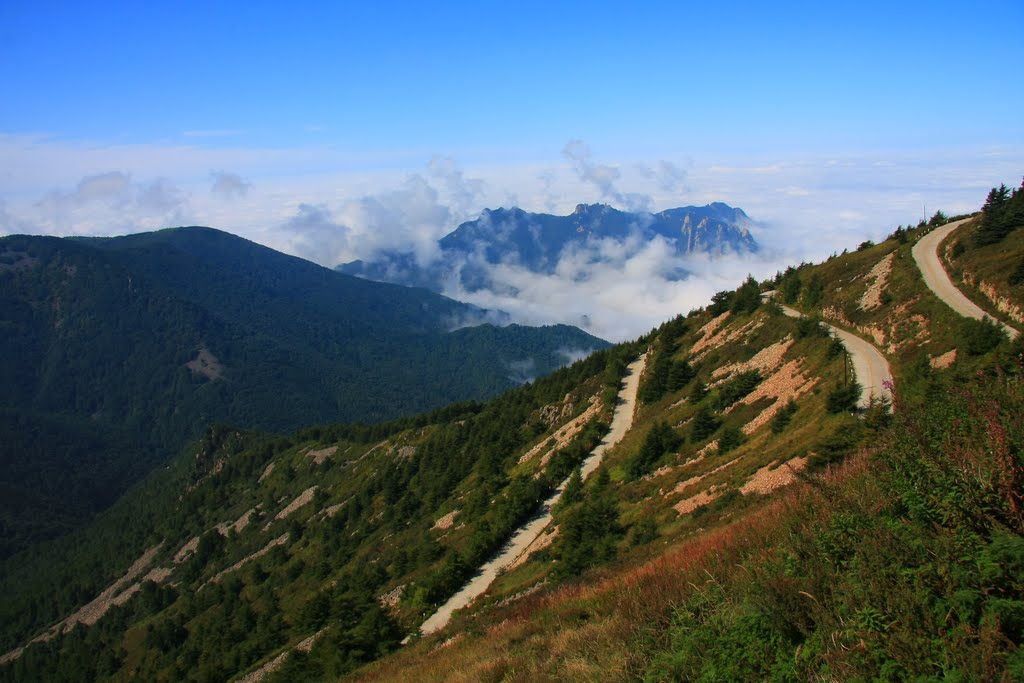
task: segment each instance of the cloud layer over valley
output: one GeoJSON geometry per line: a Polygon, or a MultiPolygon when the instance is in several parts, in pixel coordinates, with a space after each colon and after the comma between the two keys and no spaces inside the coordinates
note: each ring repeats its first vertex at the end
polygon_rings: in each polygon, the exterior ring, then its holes
{"type": "Polygon", "coordinates": [[[531,160],[509,153],[510,162],[468,153],[464,159],[413,155],[400,159],[347,159],[334,149],[241,149],[211,146],[118,145],[98,149],[40,137],[0,136],[0,220],[0,234],[23,232],[62,235],[113,235],[195,223],[219,228],[329,267],[389,250],[410,251],[421,265],[438,260],[437,240],[486,208],[516,205],[528,211],[569,214],[578,203],[602,202],[636,212],[723,201],[743,209],[761,226],[753,232],[763,252],[744,256],[689,256],[682,263],[661,239],[643,243],[596,240],[567,251],[549,275],[540,275],[508,262],[486,267],[495,288],[468,292],[453,278],[444,293],[473,304],[508,311],[515,321],[530,324],[569,322],[612,341],[636,336],[671,316],[705,304],[714,292],[736,286],[749,272],[761,278],[790,263],[821,259],[867,239],[880,239],[897,225],[914,222],[940,208],[949,214],[976,210],[991,185],[1014,182],[1020,151],[1010,148],[963,149],[954,158],[944,151],[941,165],[928,151],[787,156],[765,159],[719,155],[712,160],[676,154],[663,158],[604,158],[579,139],[570,140],[548,157],[531,160]],[[41,158],[62,172],[47,175],[35,170],[41,158]],[[682,281],[669,276],[682,268],[691,274],[682,281]]]}

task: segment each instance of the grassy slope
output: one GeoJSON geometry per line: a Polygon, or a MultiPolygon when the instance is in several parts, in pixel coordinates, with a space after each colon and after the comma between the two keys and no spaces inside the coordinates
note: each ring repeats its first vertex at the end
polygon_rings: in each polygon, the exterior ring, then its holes
{"type": "Polygon", "coordinates": [[[798,271],[804,287],[796,306],[881,332],[897,374],[898,420],[892,427],[878,410],[863,418],[826,411],[827,397],[842,384],[843,362],[828,339],[767,307],[728,316],[722,329],[745,332],[699,356],[693,349],[713,315],[701,310],[641,340],[477,408],[372,433],[329,427],[270,441],[222,438],[208,443],[192,477],[228,453],[227,465],[185,495],[146,541],[166,540],[159,565],[192,536],[261,504],[262,518],[171,576],[184,581],[167,605],[152,596],[135,599],[87,631],[77,630],[51,648],[31,648],[18,666],[0,671],[14,680],[43,671],[52,680],[74,680],[61,669],[88,660],[93,677],[218,680],[250,669],[327,625],[328,629],[308,654],[292,654],[277,680],[335,679],[387,651],[463,581],[537,499],[534,474],[553,483],[587,449],[589,435],[546,468],[518,457],[583,408],[591,395],[610,396],[607,378],[649,344],[654,368],[662,354],[690,362],[698,375],[685,386],[639,407],[635,428],[607,457],[608,484],[592,479],[581,500],[556,514],[561,529],[570,528],[590,502],[611,501],[614,517],[596,541],[594,557],[607,557],[578,578],[565,571],[575,547],[564,537],[499,579],[478,605],[456,616],[449,627],[355,672],[354,678],[371,680],[467,680],[705,680],[941,676],[993,677],[1020,664],[1016,654],[1024,622],[1020,444],[1024,444],[1021,349],[1004,344],[985,356],[962,356],[950,371],[933,372],[923,360],[955,348],[957,319],[922,287],[905,244],[892,241],[798,271]],[[767,399],[723,411],[720,385],[695,402],[692,386],[715,381],[715,371],[789,338],[793,341],[780,362],[798,360],[815,387],[799,397],[793,419],[778,435],[764,425],[728,454],[700,450],[768,407],[767,399]],[[768,496],[737,492],[759,467],[810,455],[812,478],[768,496]],[[865,272],[892,252],[891,302],[867,312],[859,308],[865,272]],[[651,476],[631,475],[631,466],[659,422],[686,440],[648,465],[651,476]],[[288,544],[193,595],[191,590],[287,530],[288,544]],[[314,483],[326,493],[285,520],[272,522],[275,512],[314,483]],[[723,420],[714,433],[692,439],[692,418],[703,407],[723,420]],[[672,506],[714,485],[720,498],[681,516],[672,506]],[[561,407],[566,392],[574,408],[551,425],[541,424],[542,406],[561,407]],[[324,465],[312,466],[307,451],[337,445],[339,450],[324,465]],[[404,588],[395,609],[380,609],[376,599],[399,586],[404,588]],[[460,511],[451,529],[433,529],[434,521],[454,509],[460,511]],[[828,283],[816,302],[806,295],[815,276],[828,283]],[[337,503],[344,507],[328,522],[317,515],[337,503]],[[699,475],[708,475],[677,493],[674,487],[699,475]],[[271,460],[275,469],[261,484],[256,481],[271,460]]]}
{"type": "Polygon", "coordinates": [[[1000,436],[1017,443],[1023,436],[1019,382],[998,383],[989,378],[944,386],[952,400],[902,414],[897,425],[878,434],[873,446],[811,485],[792,487],[774,501],[730,523],[678,542],[653,555],[594,572],[581,581],[544,590],[466,622],[440,655],[436,640],[408,649],[365,670],[359,680],[400,680],[410,670],[422,681],[689,680],[783,680],[879,678],[883,680],[996,679],[1024,672],[1020,654],[1024,550],[1019,484],[1022,470],[1000,436]]]}
{"type": "Polygon", "coordinates": [[[1024,260],[1024,231],[1015,230],[1000,242],[982,247],[969,247],[958,257],[952,257],[952,248],[958,241],[967,246],[973,244],[973,236],[978,226],[976,220],[958,230],[940,246],[940,254],[944,255],[947,268],[953,280],[965,295],[996,319],[1002,320],[1015,327],[1020,327],[1020,323],[1011,319],[1005,312],[999,310],[993,301],[978,288],[983,283],[989,283],[1014,306],[1024,310],[1024,286],[1009,284],[1009,278],[1024,260]]]}
{"type": "MultiPolygon", "coordinates": [[[[411,631],[547,492],[550,480],[505,476],[520,453],[584,410],[591,396],[602,395],[606,354],[600,354],[484,405],[464,405],[378,427],[314,427],[287,438],[245,434],[222,428],[211,430],[186,460],[102,517],[61,566],[35,567],[38,577],[16,571],[4,612],[4,644],[10,648],[70,611],[53,612],[54,596],[69,591],[65,602],[79,605],[121,575],[125,566],[146,547],[164,542],[153,565],[171,568],[170,587],[138,597],[111,611],[97,625],[28,649],[14,665],[0,668],[0,680],[142,677],[147,680],[177,680],[190,675],[202,680],[221,680],[332,624],[324,639],[343,656],[317,660],[323,671],[342,672],[393,647],[404,632],[411,631]],[[287,533],[288,543],[212,583],[214,576],[287,533]],[[384,614],[376,598],[399,586],[408,588],[396,611],[384,614]],[[312,501],[281,520],[276,518],[300,493],[314,486],[319,488],[312,501]],[[254,508],[251,524],[222,538],[212,527],[238,519],[254,508]],[[461,510],[458,530],[432,530],[435,521],[454,506],[461,510]],[[202,536],[197,554],[179,565],[172,558],[187,541],[202,536]],[[558,419],[547,423],[540,412],[545,405],[557,409],[558,419]],[[333,449],[317,466],[309,452],[333,449]],[[116,556],[100,569],[97,554],[116,556]]],[[[558,481],[585,450],[582,445],[553,460],[545,472],[558,481]]],[[[577,439],[593,440],[593,432],[585,430],[577,439]]]]}
{"type": "MultiPolygon", "coordinates": [[[[874,415],[863,421],[825,413],[824,397],[838,382],[842,361],[827,359],[827,340],[799,339],[785,358],[803,356],[821,384],[800,399],[791,424],[777,437],[764,427],[733,452],[680,468],[701,444],[684,444],[677,455],[661,462],[674,468],[653,479],[625,483],[621,465],[640,448],[646,429],[658,419],[683,423],[695,408],[678,402],[686,390],[641,408],[636,427],[609,457],[622,524],[654,518],[658,537],[574,582],[557,581],[545,553],[495,583],[487,608],[462,616],[446,631],[364,669],[359,680],[400,680],[413,669],[423,681],[662,680],[749,680],[960,675],[981,679],[1023,667],[1018,653],[1024,604],[1018,569],[1024,561],[1019,491],[1024,473],[1017,445],[1024,439],[1019,383],[1021,350],[1003,343],[992,355],[961,358],[949,372],[932,371],[925,361],[957,347],[959,319],[924,288],[909,253],[915,234],[904,245],[894,240],[798,271],[806,287],[797,305],[853,329],[875,329],[894,366],[899,410],[894,426],[874,415]],[[740,461],[687,489],[685,495],[713,484],[734,488],[760,465],[849,444],[852,433],[859,447],[846,463],[773,497],[727,496],[679,517],[659,491],[739,457],[740,461]],[[888,254],[895,254],[887,287],[893,299],[876,309],[862,310],[859,300],[869,284],[863,275],[888,254]],[[814,305],[807,301],[806,284],[816,276],[829,284],[814,305]],[[990,566],[979,580],[970,568],[990,566]]],[[[725,346],[707,359],[708,366],[739,360],[796,329],[797,322],[757,312],[766,323],[747,342],[725,346]]],[[[682,357],[708,313],[695,316],[677,354],[682,357]]],[[[736,410],[724,419],[741,423],[752,416],[736,410]]]]}

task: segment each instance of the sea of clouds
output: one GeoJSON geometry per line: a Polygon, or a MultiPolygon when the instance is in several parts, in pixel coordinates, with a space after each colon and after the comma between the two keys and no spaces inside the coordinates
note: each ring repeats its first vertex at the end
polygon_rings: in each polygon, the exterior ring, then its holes
{"type": "Polygon", "coordinates": [[[447,156],[432,156],[411,172],[393,166],[337,160],[337,152],[328,149],[246,150],[183,146],[129,145],[100,147],[21,136],[0,136],[0,201],[0,234],[116,235],[182,225],[210,225],[328,267],[392,250],[411,252],[422,265],[439,260],[438,240],[466,220],[476,219],[484,208],[519,206],[528,211],[568,214],[579,203],[603,202],[629,211],[650,211],[720,201],[742,208],[758,223],[752,232],[762,248],[758,254],[678,257],[663,239],[648,242],[595,240],[565,251],[551,274],[538,274],[510,262],[487,265],[494,288],[469,292],[451,277],[444,294],[487,308],[507,311],[513,321],[528,324],[572,323],[613,342],[635,337],[674,315],[705,305],[715,292],[736,287],[748,274],[764,279],[789,264],[822,259],[867,239],[880,240],[898,225],[912,223],[940,208],[948,214],[977,210],[989,188],[1002,182],[1015,185],[1017,151],[992,148],[942,152],[941,162],[929,153],[844,154],[767,159],[663,159],[600,162],[584,141],[568,140],[557,157],[534,162],[484,163],[464,168],[447,156]]]}

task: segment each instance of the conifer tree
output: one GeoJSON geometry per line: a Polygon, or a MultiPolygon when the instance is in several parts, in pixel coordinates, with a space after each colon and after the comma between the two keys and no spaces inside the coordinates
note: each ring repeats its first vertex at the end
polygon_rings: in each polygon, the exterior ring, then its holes
{"type": "Polygon", "coordinates": [[[686,360],[673,363],[668,376],[667,389],[670,392],[675,392],[680,390],[686,386],[693,378],[695,374],[694,370],[686,360]]]}

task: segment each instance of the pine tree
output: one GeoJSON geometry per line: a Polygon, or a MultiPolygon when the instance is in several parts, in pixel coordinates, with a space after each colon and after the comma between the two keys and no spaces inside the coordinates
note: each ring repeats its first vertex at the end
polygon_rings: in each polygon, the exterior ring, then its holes
{"type": "Polygon", "coordinates": [[[998,188],[993,188],[988,195],[982,209],[982,215],[979,226],[974,236],[974,244],[979,247],[997,243],[1003,239],[1013,228],[1009,219],[1007,208],[1010,200],[1010,194],[1008,188],[1003,184],[998,188]]]}
{"type": "Polygon", "coordinates": [[[735,292],[731,300],[730,309],[733,313],[753,313],[761,304],[760,288],[758,282],[749,274],[747,278],[744,282],[735,292]]]}
{"type": "Polygon", "coordinates": [[[666,454],[677,448],[680,444],[681,440],[674,430],[665,421],[657,421],[649,431],[639,451],[626,462],[626,472],[632,478],[637,478],[649,472],[658,461],[666,454]]]}
{"type": "Polygon", "coordinates": [[[593,565],[610,560],[614,557],[618,540],[622,533],[615,499],[610,490],[610,477],[606,468],[601,467],[595,476],[595,480],[580,503],[567,508],[559,524],[559,552],[560,560],[556,572],[563,576],[576,575],[593,565]]]}
{"type": "Polygon", "coordinates": [[[794,267],[790,266],[780,278],[778,288],[780,292],[783,302],[787,304],[795,304],[799,297],[803,284],[798,272],[794,267]]]}
{"type": "Polygon", "coordinates": [[[680,390],[686,386],[695,376],[695,372],[688,362],[684,360],[673,363],[668,376],[667,387],[668,392],[675,392],[680,390]]]}
{"type": "Polygon", "coordinates": [[[785,430],[797,409],[797,405],[793,399],[790,399],[788,403],[778,411],[772,419],[770,425],[771,430],[774,434],[778,434],[785,430]]]}
{"type": "Polygon", "coordinates": [[[573,470],[563,490],[562,496],[559,500],[558,507],[563,508],[579,502],[583,497],[583,483],[581,473],[581,469],[578,467],[573,470]]]}
{"type": "Polygon", "coordinates": [[[718,429],[720,422],[707,408],[701,408],[694,416],[691,423],[691,441],[697,443],[705,440],[718,429]]]}
{"type": "Polygon", "coordinates": [[[645,403],[653,403],[660,399],[664,394],[668,386],[670,372],[672,367],[672,351],[663,344],[650,368],[649,372],[645,374],[645,379],[640,391],[640,399],[645,403]]]}

